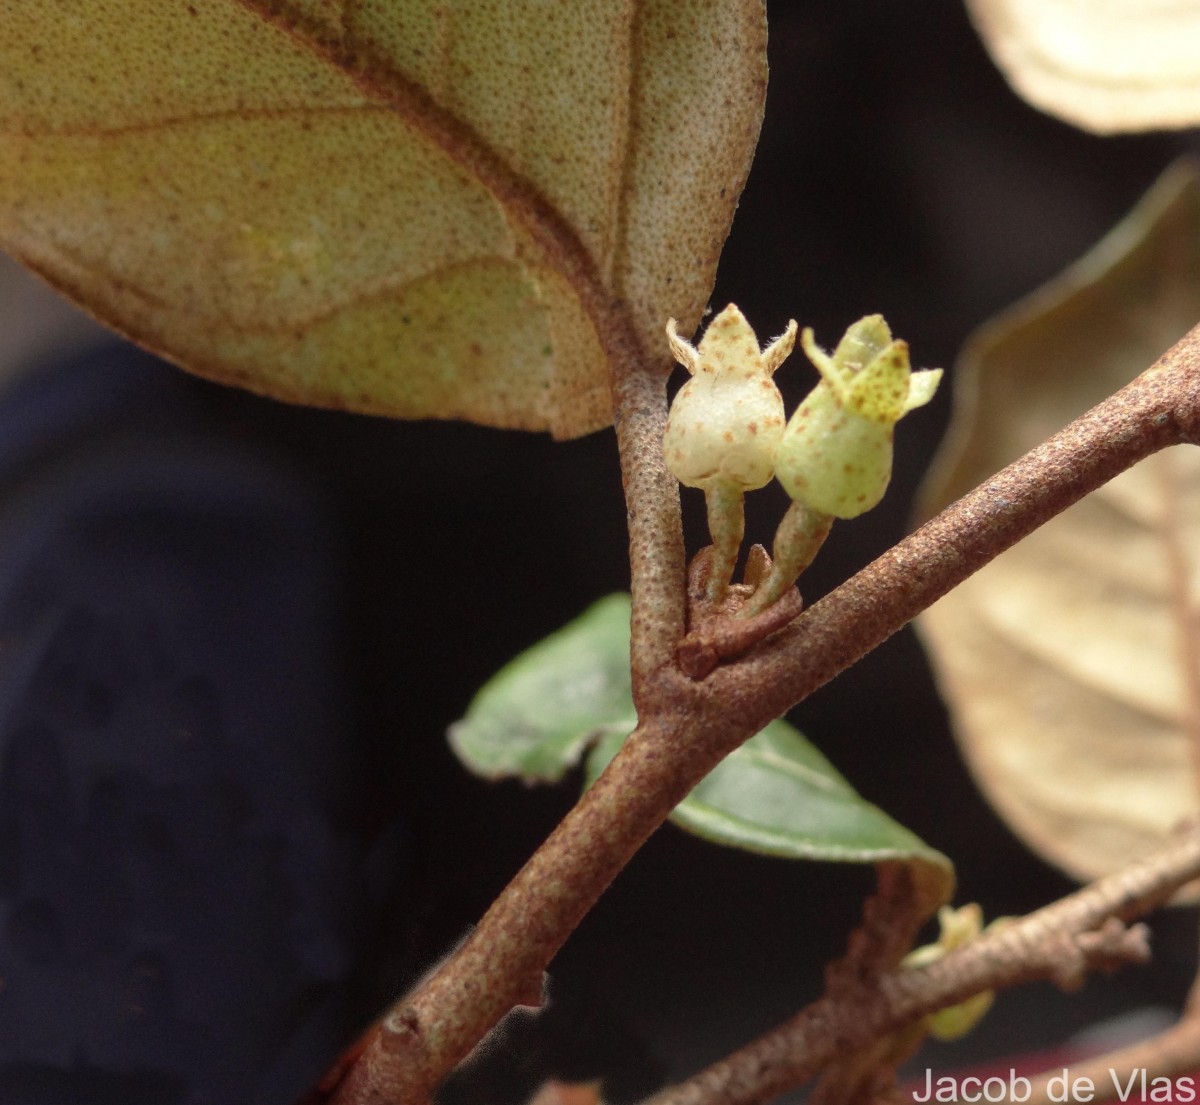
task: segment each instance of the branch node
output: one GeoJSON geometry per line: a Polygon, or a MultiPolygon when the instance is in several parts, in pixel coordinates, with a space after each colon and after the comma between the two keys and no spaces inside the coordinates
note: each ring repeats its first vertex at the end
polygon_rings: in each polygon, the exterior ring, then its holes
{"type": "Polygon", "coordinates": [[[1127,926],[1116,917],[1109,917],[1098,930],[1082,933],[1078,939],[1078,945],[1093,969],[1110,970],[1131,963],[1142,964],[1151,960],[1150,933],[1149,927],[1142,923],[1127,926]]]}
{"type": "Polygon", "coordinates": [[[690,630],[677,647],[677,660],[682,671],[693,680],[702,681],[724,660],[738,656],[788,625],[803,609],[803,601],[798,591],[792,588],[767,609],[748,617],[737,616],[752,599],[763,579],[770,574],[771,560],[763,547],[755,544],[748,557],[744,584],[727,586],[718,602],[710,598],[708,584],[713,565],[714,551],[710,545],[696,554],[690,566],[688,584],[690,630]]]}
{"type": "Polygon", "coordinates": [[[389,1012],[380,1024],[384,1033],[397,1037],[416,1037],[421,1035],[421,1028],[419,1018],[415,1010],[410,1006],[404,1005],[389,1012]]]}

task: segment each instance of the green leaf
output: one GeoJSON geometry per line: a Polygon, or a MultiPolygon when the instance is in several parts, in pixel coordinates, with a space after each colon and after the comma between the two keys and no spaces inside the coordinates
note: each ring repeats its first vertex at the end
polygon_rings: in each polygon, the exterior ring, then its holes
{"type": "Polygon", "coordinates": [[[629,667],[630,598],[624,593],[601,599],[575,620],[515,658],[485,685],[471,703],[464,719],[451,726],[448,739],[455,754],[471,772],[489,779],[517,777],[527,782],[555,782],[578,763],[589,744],[606,732],[619,732],[623,740],[637,722],[631,695],[629,667]]]}
{"type": "MultiPolygon", "coordinates": [[[[951,862],[857,793],[835,768],[798,730],[782,719],[773,722],[723,760],[674,810],[671,820],[684,829],[711,842],[781,858],[860,863],[895,861],[915,862],[939,869],[947,882],[952,870],[951,862]]],[[[597,742],[587,761],[587,781],[590,786],[619,749],[625,737],[614,733],[597,742]]]]}
{"type": "MultiPolygon", "coordinates": [[[[450,733],[452,749],[470,770],[489,779],[519,777],[528,782],[556,782],[587,753],[586,784],[590,786],[617,753],[636,723],[628,674],[630,602],[627,595],[613,595],[597,603],[576,620],[516,658],[483,688],[450,733]]],[[[783,858],[860,863],[907,862],[919,869],[929,898],[935,906],[947,897],[954,877],[951,862],[857,794],[826,758],[789,723],[778,719],[721,762],[674,811],[670,818],[683,829],[716,843],[783,858]]]]}

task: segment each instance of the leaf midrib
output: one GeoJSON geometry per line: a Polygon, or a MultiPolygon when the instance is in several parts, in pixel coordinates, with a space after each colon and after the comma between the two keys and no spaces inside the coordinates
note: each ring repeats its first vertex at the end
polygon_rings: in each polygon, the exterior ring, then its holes
{"type": "MultiPolygon", "coordinates": [[[[628,308],[612,296],[601,279],[596,261],[552,203],[529,179],[509,166],[473,128],[459,117],[441,107],[424,88],[400,72],[368,44],[330,40],[323,27],[279,0],[232,0],[265,21],[290,34],[312,52],[347,76],[369,97],[388,106],[420,132],[442,152],[482,184],[513,221],[520,225],[574,290],[606,350],[610,349],[617,333],[630,337],[636,334],[628,308]]],[[[338,13],[344,28],[348,8],[344,4],[338,13]]]]}

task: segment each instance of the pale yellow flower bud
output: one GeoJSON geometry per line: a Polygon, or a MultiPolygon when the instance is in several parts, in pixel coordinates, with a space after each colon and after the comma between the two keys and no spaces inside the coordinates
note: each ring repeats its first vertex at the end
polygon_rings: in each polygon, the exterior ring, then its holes
{"type": "Polygon", "coordinates": [[[906,342],[894,340],[882,316],[872,314],[851,325],[831,357],[816,345],[810,328],[805,330],[801,339],[805,352],[823,377],[788,422],[776,453],[776,476],[792,498],[820,512],[848,520],[876,506],[886,490],[891,477],[894,425],[905,413],[930,401],[943,374],[940,369],[912,372],[906,342]]]}
{"type": "Polygon", "coordinates": [[[738,308],[731,304],[712,320],[697,348],[678,336],[674,318],[667,322],[667,337],[674,356],[692,375],[672,402],[663,443],[666,466],[682,484],[705,490],[713,553],[708,593],[711,600],[720,601],[731,579],[744,531],[743,492],[764,486],[774,475],[774,458],[785,424],[783,400],[771,376],[793,348],[797,326],[793,320],[783,335],[764,350],[760,350],[756,335],[738,308]]]}
{"type": "Polygon", "coordinates": [[[771,376],[793,347],[797,325],[792,321],[784,335],[762,352],[753,330],[737,307],[731,304],[713,319],[697,348],[678,336],[674,319],[668,321],[667,332],[673,354],[693,375],[673,400],[664,439],[664,453],[669,470],[682,484],[703,489],[718,481],[732,483],[747,491],[764,486],[774,474],[774,454],[785,425],[783,400],[771,376]]]}

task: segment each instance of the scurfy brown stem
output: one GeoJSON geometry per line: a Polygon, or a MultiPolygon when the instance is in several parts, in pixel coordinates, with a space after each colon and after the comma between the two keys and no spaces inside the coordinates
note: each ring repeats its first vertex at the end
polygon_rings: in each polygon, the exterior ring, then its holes
{"type": "MultiPolygon", "coordinates": [[[[618,374],[614,386],[615,423],[627,509],[633,607],[631,663],[635,703],[641,710],[643,694],[654,673],[673,666],[676,646],[685,632],[686,606],[685,561],[678,482],[670,475],[663,458],[661,444],[667,416],[666,373],[628,371],[618,374]]],[[[635,363],[636,346],[631,335],[627,344],[618,351],[627,363],[635,363]]]]}
{"type": "Polygon", "coordinates": [[[818,602],[754,656],[714,673],[723,694],[751,692],[778,716],[838,674],[996,556],[1120,472],[1168,445],[1200,442],[1200,326],[1131,383],[969,493],[818,602]]]}
{"type": "MultiPolygon", "coordinates": [[[[1096,1088],[1095,1105],[1120,1099],[1111,1073],[1151,1071],[1150,1077],[1173,1077],[1195,1071],[1200,1064],[1200,1017],[1186,1016],[1178,1023],[1159,1035],[1118,1050],[1072,1063],[1071,1080],[1089,1078],[1096,1088]]],[[[1052,1091],[1049,1080],[1062,1071],[1054,1071],[1031,1079],[1029,1096],[1024,1105],[1049,1105],[1062,1095],[1060,1091],[1052,1091]]],[[[1126,1094],[1126,1100],[1149,1100],[1141,1095],[1139,1083],[1134,1081],[1134,1094],[1126,1094]]]]}
{"type": "Polygon", "coordinates": [[[922,968],[892,971],[858,993],[831,993],[809,1006],[790,1021],[694,1077],[651,1098],[645,1105],[759,1105],[812,1079],[834,1059],[982,991],[1008,987],[1039,978],[1050,979],[1067,988],[1080,984],[1086,970],[1111,968],[1145,953],[1144,933],[1121,923],[1152,910],[1200,873],[1200,831],[1194,827],[1168,848],[1004,927],[982,935],[968,945],[922,968]]]}
{"type": "Polygon", "coordinates": [[[618,373],[615,395],[630,521],[634,604],[633,635],[634,688],[640,727],[603,776],[499,897],[466,943],[413,994],[390,1013],[332,1099],[338,1105],[417,1105],[513,1005],[527,1000],[554,954],[633,853],[720,758],[895,632],[931,603],[1038,526],[1132,464],[1167,445],[1200,441],[1200,329],[1192,332],[1137,380],[972,492],[801,615],[797,621],[736,661],[717,667],[707,679],[693,681],[676,667],[675,648],[684,631],[683,549],[679,532],[678,493],[661,460],[660,435],[665,413],[664,385],[658,374],[618,373]]]}
{"type": "Polygon", "coordinates": [[[672,723],[649,721],[640,725],[620,752],[626,767],[619,773],[605,772],[506,888],[464,944],[416,992],[393,1008],[371,1035],[362,1054],[331,1098],[338,1105],[407,1105],[425,1101],[433,1088],[515,1004],[539,1005],[543,969],[610,882],[663,819],[659,807],[665,803],[668,812],[691,791],[696,764],[703,764],[701,778],[723,755],[710,726],[691,726],[685,717],[673,716],[672,723]]]}

